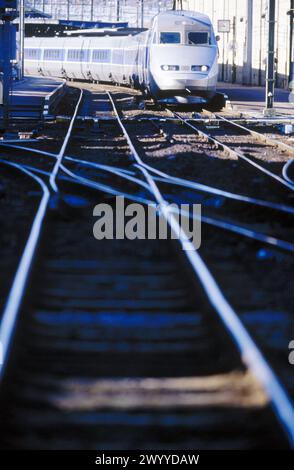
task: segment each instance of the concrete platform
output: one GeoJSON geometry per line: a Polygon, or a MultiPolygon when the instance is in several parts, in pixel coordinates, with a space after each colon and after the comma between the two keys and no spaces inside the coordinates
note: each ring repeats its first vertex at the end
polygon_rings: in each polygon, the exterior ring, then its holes
{"type": "MultiPolygon", "coordinates": [[[[65,88],[65,81],[46,77],[27,77],[19,82],[13,82],[13,86],[10,101],[11,118],[41,118],[50,113],[54,105],[56,105],[59,98],[64,94],[65,88]]],[[[3,109],[0,105],[0,116],[2,116],[3,109]]]]}
{"type": "MultiPolygon", "coordinates": [[[[255,117],[263,115],[263,111],[265,107],[265,88],[261,87],[256,87],[244,86],[237,84],[232,84],[220,82],[217,87],[219,91],[228,95],[233,107],[234,111],[245,113],[255,117]]],[[[277,116],[294,117],[294,94],[291,95],[289,91],[282,89],[276,89],[275,94],[275,108],[277,116]]]]}

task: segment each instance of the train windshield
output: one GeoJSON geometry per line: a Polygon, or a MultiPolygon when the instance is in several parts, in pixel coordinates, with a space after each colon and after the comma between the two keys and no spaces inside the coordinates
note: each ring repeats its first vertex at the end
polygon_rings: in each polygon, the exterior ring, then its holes
{"type": "Polygon", "coordinates": [[[211,44],[209,32],[197,32],[193,31],[195,32],[189,32],[188,35],[188,44],[191,45],[207,45],[211,44]]]}
{"type": "Polygon", "coordinates": [[[163,44],[177,44],[181,43],[181,34],[178,32],[161,32],[160,35],[160,43],[163,44]]]}

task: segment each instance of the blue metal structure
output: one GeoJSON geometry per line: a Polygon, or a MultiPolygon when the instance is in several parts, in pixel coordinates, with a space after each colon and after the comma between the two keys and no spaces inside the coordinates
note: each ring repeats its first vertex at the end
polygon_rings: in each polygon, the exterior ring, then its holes
{"type": "Polygon", "coordinates": [[[116,28],[118,27],[123,28],[127,28],[128,26],[128,22],[119,22],[121,21],[115,22],[97,21],[93,21],[63,20],[59,20],[59,24],[63,26],[71,26],[80,29],[104,28],[116,28]]]}
{"type": "Polygon", "coordinates": [[[17,0],[0,0],[0,9],[12,9],[16,10],[17,8],[17,0]]]}
{"type": "MultiPolygon", "coordinates": [[[[10,41],[8,55],[9,53],[9,57],[12,61],[16,60],[16,54],[17,50],[16,45],[16,38],[17,28],[15,24],[11,24],[9,30],[9,39],[10,41]]],[[[3,72],[3,64],[5,57],[5,31],[4,24],[0,25],[0,45],[1,43],[0,52],[0,72],[3,72]]]]}
{"type": "Polygon", "coordinates": [[[46,19],[52,18],[51,15],[46,13],[42,11],[31,8],[28,8],[26,5],[25,17],[28,18],[48,18],[46,19]]]}
{"type": "Polygon", "coordinates": [[[3,94],[3,114],[4,128],[7,128],[9,121],[9,106],[10,92],[12,80],[12,73],[11,60],[16,57],[12,55],[15,54],[16,44],[16,29],[12,22],[17,15],[17,2],[13,0],[0,1],[0,18],[3,23],[1,26],[1,40],[2,48],[1,46],[2,54],[1,58],[2,70],[3,94]]]}

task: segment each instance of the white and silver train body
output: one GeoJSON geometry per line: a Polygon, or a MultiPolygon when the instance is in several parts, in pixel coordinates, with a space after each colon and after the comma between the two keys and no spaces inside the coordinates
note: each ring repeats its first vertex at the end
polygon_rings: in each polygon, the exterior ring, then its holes
{"type": "Polygon", "coordinates": [[[49,38],[27,38],[25,44],[25,73],[30,75],[34,74],[80,80],[90,80],[102,82],[109,82],[129,85],[136,76],[140,84],[144,83],[144,60],[142,56],[146,47],[146,39],[147,33],[126,36],[118,35],[113,36],[114,31],[97,36],[49,38]]]}
{"type": "Polygon", "coordinates": [[[200,96],[211,97],[215,94],[218,74],[218,48],[211,21],[206,15],[178,11],[159,15],[154,20],[152,31],[152,39],[150,48],[149,69],[150,88],[156,96],[170,96],[191,94],[200,96]]]}
{"type": "Polygon", "coordinates": [[[33,75],[39,74],[74,79],[116,83],[123,85],[131,85],[146,91],[155,99],[163,99],[178,96],[195,96],[202,97],[208,101],[213,98],[216,92],[218,69],[218,49],[213,27],[209,18],[203,14],[181,11],[168,11],[160,14],[154,18],[152,28],[147,31],[128,34],[128,30],[98,32],[93,36],[87,36],[51,38],[27,38],[25,44],[25,73],[33,75]]]}

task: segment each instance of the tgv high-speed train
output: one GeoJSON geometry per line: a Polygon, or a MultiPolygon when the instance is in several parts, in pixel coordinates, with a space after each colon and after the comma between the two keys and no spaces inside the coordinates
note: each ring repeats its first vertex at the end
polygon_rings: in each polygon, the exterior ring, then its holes
{"type": "Polygon", "coordinates": [[[96,31],[94,35],[87,36],[87,29],[80,37],[27,38],[25,44],[25,73],[33,75],[39,74],[72,79],[89,80],[100,82],[108,82],[133,86],[146,92],[156,100],[189,96],[199,97],[209,102],[215,98],[218,70],[218,47],[212,24],[208,16],[202,14],[185,11],[170,11],[161,13],[154,18],[152,26],[149,30],[139,32],[126,29],[120,30],[96,31]]]}

